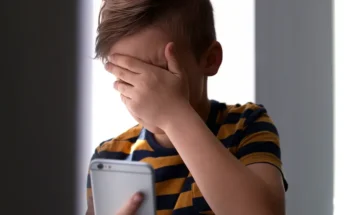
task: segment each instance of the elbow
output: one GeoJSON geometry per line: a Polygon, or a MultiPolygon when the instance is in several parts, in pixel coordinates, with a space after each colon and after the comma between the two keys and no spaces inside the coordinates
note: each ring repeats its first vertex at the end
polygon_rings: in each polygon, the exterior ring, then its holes
{"type": "Polygon", "coordinates": [[[262,213],[262,215],[285,215],[285,199],[284,195],[280,196],[273,196],[270,198],[268,198],[268,200],[265,204],[265,213],[262,213]]]}

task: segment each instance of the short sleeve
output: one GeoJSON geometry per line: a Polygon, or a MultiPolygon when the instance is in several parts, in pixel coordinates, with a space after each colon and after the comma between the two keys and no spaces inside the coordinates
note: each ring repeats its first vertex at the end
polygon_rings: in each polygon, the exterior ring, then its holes
{"type": "Polygon", "coordinates": [[[260,106],[252,112],[246,117],[242,133],[240,142],[237,148],[236,156],[244,165],[248,165],[256,163],[267,163],[272,165],[278,168],[282,175],[285,188],[286,191],[288,187],[287,181],[286,181],[282,170],[281,153],[280,143],[278,131],[274,124],[272,120],[267,113],[266,109],[262,106],[260,106]]]}

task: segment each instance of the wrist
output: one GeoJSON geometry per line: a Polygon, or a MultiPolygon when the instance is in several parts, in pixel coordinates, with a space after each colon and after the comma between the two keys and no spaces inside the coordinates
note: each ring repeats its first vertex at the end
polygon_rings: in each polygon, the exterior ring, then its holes
{"type": "Polygon", "coordinates": [[[166,117],[164,118],[160,128],[166,133],[173,127],[180,126],[192,116],[195,114],[197,114],[189,102],[190,101],[180,101],[182,102],[178,102],[173,106],[172,106],[170,111],[168,111],[166,117]]]}

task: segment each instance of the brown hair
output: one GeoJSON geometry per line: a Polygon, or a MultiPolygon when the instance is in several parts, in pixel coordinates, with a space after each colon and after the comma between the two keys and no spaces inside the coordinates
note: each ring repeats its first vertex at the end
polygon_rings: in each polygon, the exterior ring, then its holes
{"type": "Polygon", "coordinates": [[[199,59],[203,53],[211,44],[216,38],[214,22],[213,9],[210,0],[104,0],[99,15],[99,23],[97,31],[96,46],[95,50],[96,54],[96,58],[100,58],[105,59],[109,53],[111,46],[123,37],[132,35],[147,27],[156,26],[164,30],[171,38],[175,42],[182,42],[189,45],[194,55],[199,59]]]}

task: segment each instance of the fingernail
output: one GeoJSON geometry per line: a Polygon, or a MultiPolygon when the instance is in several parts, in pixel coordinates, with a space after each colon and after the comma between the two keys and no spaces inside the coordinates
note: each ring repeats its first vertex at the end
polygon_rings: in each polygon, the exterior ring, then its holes
{"type": "Polygon", "coordinates": [[[136,203],[140,203],[143,199],[143,198],[142,194],[137,194],[133,197],[133,201],[136,203]]]}

